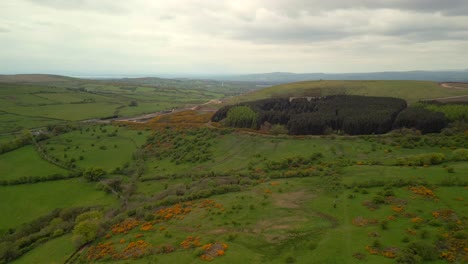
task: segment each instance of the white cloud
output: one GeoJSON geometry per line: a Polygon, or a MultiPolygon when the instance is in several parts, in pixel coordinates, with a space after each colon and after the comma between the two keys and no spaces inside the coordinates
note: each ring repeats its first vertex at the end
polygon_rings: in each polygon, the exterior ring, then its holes
{"type": "Polygon", "coordinates": [[[443,69],[466,68],[468,39],[468,15],[463,15],[462,10],[468,10],[466,1],[447,1],[425,0],[399,1],[367,0],[363,1],[273,0],[228,1],[214,0],[133,1],[115,0],[76,0],[3,0],[0,4],[0,73],[26,72],[89,73],[207,73],[284,71],[307,72],[345,72],[424,69],[443,69]]]}

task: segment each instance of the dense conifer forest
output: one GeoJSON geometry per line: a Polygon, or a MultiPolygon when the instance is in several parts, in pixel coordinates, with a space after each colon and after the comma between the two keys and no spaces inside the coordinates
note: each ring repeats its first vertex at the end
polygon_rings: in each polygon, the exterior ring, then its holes
{"type": "Polygon", "coordinates": [[[217,122],[223,120],[227,126],[258,129],[267,124],[277,124],[285,126],[291,135],[300,135],[311,134],[316,135],[325,134],[334,131],[351,135],[370,134],[381,134],[386,133],[393,129],[405,127],[418,129],[425,133],[438,132],[448,124],[444,114],[420,108],[407,107],[406,101],[402,99],[386,97],[374,97],[343,95],[333,95],[335,96],[304,98],[274,98],[242,103],[235,105],[222,107],[211,119],[217,122]]]}

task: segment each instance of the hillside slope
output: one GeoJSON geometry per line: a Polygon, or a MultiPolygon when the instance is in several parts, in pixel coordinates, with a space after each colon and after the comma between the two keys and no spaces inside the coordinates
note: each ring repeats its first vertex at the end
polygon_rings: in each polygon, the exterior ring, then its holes
{"type": "Polygon", "coordinates": [[[15,75],[0,75],[0,82],[9,83],[43,83],[60,82],[64,82],[74,80],[77,78],[57,75],[39,74],[17,74],[15,75]]]}
{"type": "Polygon", "coordinates": [[[270,87],[230,99],[227,103],[235,103],[275,97],[315,96],[323,96],[340,94],[355,95],[393,97],[405,99],[407,102],[412,103],[420,100],[454,96],[464,96],[468,95],[468,91],[463,90],[459,90],[442,87],[437,82],[421,81],[307,81],[284,84],[270,87]]]}

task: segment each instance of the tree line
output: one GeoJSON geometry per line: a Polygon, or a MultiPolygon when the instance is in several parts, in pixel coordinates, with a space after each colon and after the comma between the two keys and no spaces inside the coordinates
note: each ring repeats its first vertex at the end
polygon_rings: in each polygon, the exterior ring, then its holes
{"type": "Polygon", "coordinates": [[[347,95],[334,95],[325,97],[316,97],[309,100],[305,98],[299,98],[292,100],[288,98],[274,98],[242,103],[235,105],[225,106],[218,110],[212,118],[212,121],[217,122],[223,121],[227,126],[238,127],[245,127],[258,129],[265,124],[278,124],[286,127],[289,134],[296,135],[314,134],[318,135],[332,132],[343,133],[351,135],[374,134],[382,134],[394,129],[405,127],[417,129],[424,133],[438,132],[447,125],[447,120],[443,113],[437,113],[420,108],[407,107],[406,100],[388,97],[374,97],[347,95]]]}

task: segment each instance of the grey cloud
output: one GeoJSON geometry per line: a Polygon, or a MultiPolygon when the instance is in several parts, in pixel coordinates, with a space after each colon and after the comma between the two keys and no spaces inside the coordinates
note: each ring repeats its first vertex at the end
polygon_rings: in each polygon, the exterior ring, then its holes
{"type": "Polygon", "coordinates": [[[333,29],[322,27],[317,27],[313,25],[302,25],[280,26],[274,27],[262,25],[254,25],[254,26],[235,31],[231,33],[231,37],[259,43],[300,43],[317,42],[341,39],[345,38],[351,35],[350,33],[337,29],[333,29]]]}
{"type": "Polygon", "coordinates": [[[440,13],[446,15],[464,15],[468,14],[468,1],[464,0],[345,0],[328,0],[324,1],[320,0],[292,0],[288,1],[278,0],[261,0],[262,7],[274,10],[277,12],[288,14],[294,16],[299,14],[302,12],[314,13],[344,9],[394,9],[403,11],[440,13]]]}
{"type": "Polygon", "coordinates": [[[87,11],[103,13],[110,13],[121,14],[126,13],[129,11],[123,7],[118,0],[110,1],[112,0],[98,0],[100,1],[92,0],[26,0],[38,5],[60,10],[81,11],[87,11]]]}
{"type": "MultiPolygon", "coordinates": [[[[411,12],[398,9],[380,9],[376,10],[351,8],[347,10],[341,9],[333,11],[314,13],[306,12],[296,8],[297,16],[292,16],[269,9],[271,16],[254,19],[249,23],[232,23],[224,26],[231,29],[230,37],[256,43],[308,43],[326,41],[336,41],[352,37],[369,36],[387,36],[415,42],[424,41],[451,40],[465,40],[468,33],[468,16],[444,16],[439,13],[411,12]]],[[[382,7],[379,2],[389,2],[400,8],[404,7],[403,1],[375,1],[374,5],[382,7]],[[398,2],[403,2],[398,6],[398,2]]],[[[307,5],[306,1],[292,1],[290,8],[307,5]]],[[[418,8],[416,0],[412,5],[408,4],[405,8],[418,8]]],[[[439,5],[426,6],[427,9],[436,10],[439,5]]],[[[330,8],[334,2],[332,1],[326,6],[320,6],[325,9],[330,8]]],[[[427,1],[428,5],[433,1],[427,1]]]]}

